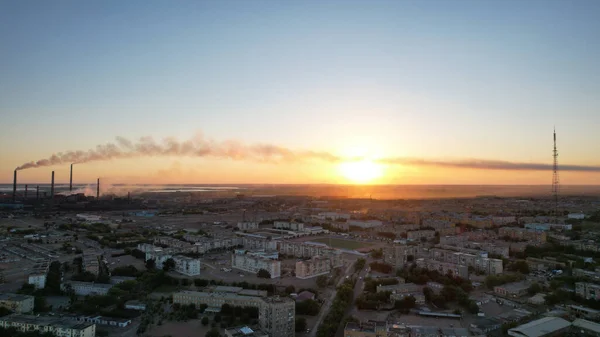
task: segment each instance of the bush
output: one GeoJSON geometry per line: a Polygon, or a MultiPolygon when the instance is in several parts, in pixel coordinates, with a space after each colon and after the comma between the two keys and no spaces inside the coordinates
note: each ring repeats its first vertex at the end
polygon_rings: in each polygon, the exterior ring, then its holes
{"type": "Polygon", "coordinates": [[[264,269],[260,269],[257,273],[257,277],[261,278],[265,278],[269,279],[271,278],[271,274],[266,270],[264,269]]]}
{"type": "Polygon", "coordinates": [[[302,332],[306,330],[307,324],[306,319],[302,317],[298,318],[296,318],[295,323],[295,331],[298,332],[302,332]]]}

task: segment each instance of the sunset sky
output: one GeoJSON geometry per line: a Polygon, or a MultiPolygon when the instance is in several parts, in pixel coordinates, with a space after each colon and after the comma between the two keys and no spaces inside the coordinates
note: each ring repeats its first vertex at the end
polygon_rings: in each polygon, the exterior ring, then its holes
{"type": "MultiPolygon", "coordinates": [[[[562,184],[600,184],[600,19],[600,0],[454,1],[132,1],[0,1],[0,182],[11,183],[13,170],[24,163],[40,160],[59,152],[89,150],[123,136],[133,142],[149,135],[158,142],[170,136],[182,141],[201,138],[211,145],[235,140],[242,149],[265,143],[295,153],[317,152],[330,154],[340,160],[311,158],[267,160],[221,156],[164,156],[96,161],[76,165],[75,183],[93,182],[97,176],[116,182],[151,183],[348,183],[435,184],[551,184],[551,170],[461,168],[454,165],[421,165],[414,161],[455,163],[462,160],[481,160],[552,165],[552,129],[557,128],[560,164],[597,167],[596,172],[561,171],[562,184]],[[388,164],[390,158],[412,158],[414,163],[388,164]]],[[[68,182],[68,164],[21,170],[19,182],[48,182],[53,169],[58,182],[68,182]]]]}

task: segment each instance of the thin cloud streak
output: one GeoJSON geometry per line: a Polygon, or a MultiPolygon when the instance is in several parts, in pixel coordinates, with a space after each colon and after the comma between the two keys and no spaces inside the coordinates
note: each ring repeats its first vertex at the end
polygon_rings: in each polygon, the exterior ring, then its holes
{"type": "MultiPolygon", "coordinates": [[[[447,161],[433,160],[414,158],[406,158],[399,157],[395,158],[383,158],[377,161],[384,164],[397,165],[422,166],[431,166],[455,168],[490,170],[526,171],[544,171],[553,170],[553,164],[535,163],[513,162],[505,161],[478,159],[456,160],[447,161]]],[[[559,170],[564,171],[589,172],[600,172],[600,166],[568,165],[559,165],[559,170]]]]}
{"type": "MultiPolygon", "coordinates": [[[[135,142],[123,137],[116,137],[114,142],[98,145],[94,148],[86,151],[71,151],[55,153],[48,157],[22,164],[17,170],[57,165],[80,164],[91,162],[140,157],[210,157],[240,161],[246,161],[270,163],[281,163],[319,161],[334,163],[358,161],[365,159],[356,157],[341,157],[328,152],[304,150],[295,150],[272,144],[254,144],[248,145],[235,140],[216,141],[206,139],[201,134],[182,142],[172,137],[157,141],[150,137],[143,137],[135,142]]],[[[487,170],[528,171],[546,171],[554,169],[551,164],[541,163],[531,163],[478,159],[450,160],[437,160],[403,157],[376,158],[377,163],[392,165],[425,166],[487,170]]],[[[568,165],[559,165],[560,171],[591,172],[600,172],[600,166],[568,165]]]]}

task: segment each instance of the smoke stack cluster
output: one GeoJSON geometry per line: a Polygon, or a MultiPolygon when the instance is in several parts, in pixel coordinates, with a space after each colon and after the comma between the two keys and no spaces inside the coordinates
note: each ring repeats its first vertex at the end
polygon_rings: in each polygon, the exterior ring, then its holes
{"type": "Polygon", "coordinates": [[[73,164],[71,164],[70,167],[70,182],[69,189],[70,193],[72,191],[73,175],[73,164]]]}
{"type": "Polygon", "coordinates": [[[14,203],[16,202],[16,198],[17,180],[17,170],[14,171],[13,189],[12,202],[14,203]]]}
{"type": "Polygon", "coordinates": [[[55,173],[56,172],[52,171],[51,184],[51,197],[53,200],[54,196],[54,183],[55,173]]]}

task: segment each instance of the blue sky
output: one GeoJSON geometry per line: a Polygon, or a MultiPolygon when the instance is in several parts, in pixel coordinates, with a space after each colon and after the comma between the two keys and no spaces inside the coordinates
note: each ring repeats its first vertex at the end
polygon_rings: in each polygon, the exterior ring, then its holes
{"type": "Polygon", "coordinates": [[[379,155],[437,158],[480,158],[519,161],[549,161],[552,127],[557,126],[563,161],[575,164],[598,164],[600,137],[600,42],[599,1],[425,1],[110,1],[0,1],[0,111],[3,123],[0,134],[1,172],[4,177],[24,161],[39,159],[57,151],[86,149],[121,136],[133,138],[144,136],[188,138],[199,130],[211,138],[273,143],[292,148],[323,150],[340,153],[354,147],[365,147],[379,155]]]}

